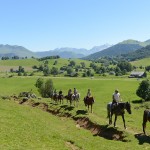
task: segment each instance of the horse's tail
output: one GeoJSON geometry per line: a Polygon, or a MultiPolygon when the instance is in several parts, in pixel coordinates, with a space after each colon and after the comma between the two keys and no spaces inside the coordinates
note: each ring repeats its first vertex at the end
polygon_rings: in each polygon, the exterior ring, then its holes
{"type": "Polygon", "coordinates": [[[107,118],[111,117],[110,116],[111,110],[111,105],[113,104],[109,103],[107,105],[107,118]]]}

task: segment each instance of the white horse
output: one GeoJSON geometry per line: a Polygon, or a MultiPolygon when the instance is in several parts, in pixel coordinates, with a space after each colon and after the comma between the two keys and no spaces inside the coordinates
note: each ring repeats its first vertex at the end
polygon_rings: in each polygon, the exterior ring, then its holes
{"type": "Polygon", "coordinates": [[[80,93],[76,93],[78,94],[74,94],[72,95],[73,97],[74,102],[76,102],[77,107],[80,99],[80,93]]]}

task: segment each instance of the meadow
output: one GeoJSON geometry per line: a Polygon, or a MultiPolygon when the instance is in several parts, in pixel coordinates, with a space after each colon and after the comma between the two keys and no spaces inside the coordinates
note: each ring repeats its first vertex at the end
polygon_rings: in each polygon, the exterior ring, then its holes
{"type": "Polygon", "coordinates": [[[145,108],[149,108],[149,102],[145,103],[141,103],[140,98],[136,96],[136,90],[138,87],[141,80],[125,78],[77,78],[55,77],[44,77],[45,80],[51,78],[53,82],[56,89],[59,90],[61,89],[65,96],[69,88],[74,89],[72,88],[76,87],[81,95],[81,98],[78,107],[70,107],[64,100],[64,104],[60,105],[54,105],[49,98],[42,98],[41,100],[35,99],[35,101],[44,102],[48,104],[49,109],[56,111],[59,110],[59,114],[53,115],[52,114],[35,107],[28,106],[28,104],[20,105],[15,101],[7,99],[3,99],[2,97],[6,97],[12,95],[18,95],[20,92],[32,90],[39,98],[40,96],[36,88],[34,85],[39,76],[25,77],[16,77],[18,76],[10,78],[4,77],[0,77],[0,94],[1,98],[0,103],[0,115],[1,119],[0,132],[0,149],[6,150],[9,149],[30,149],[53,150],[64,150],[71,149],[76,150],[80,149],[87,150],[92,150],[103,149],[107,150],[111,149],[116,150],[128,150],[126,149],[134,150],[149,149],[150,139],[150,125],[148,122],[146,127],[147,136],[143,135],[142,130],[142,122],[143,112],[145,108]],[[123,101],[130,101],[132,108],[132,113],[130,116],[126,111],[125,116],[127,129],[125,130],[123,127],[122,117],[118,117],[117,123],[117,127],[115,129],[112,125],[108,126],[108,122],[107,113],[106,107],[107,103],[111,101],[113,92],[116,88],[119,89],[123,101]],[[124,140],[111,140],[104,136],[100,136],[88,130],[78,126],[77,122],[73,118],[83,118],[83,117],[87,118],[95,124],[100,126],[101,128],[105,128],[104,132],[114,131],[114,133],[123,132],[124,140]],[[93,113],[87,112],[87,108],[84,106],[83,99],[87,92],[87,88],[90,88],[95,99],[95,102],[93,108],[93,113]],[[70,117],[65,117],[65,113],[70,114],[70,117]],[[58,115],[61,114],[61,117],[58,115]]]}

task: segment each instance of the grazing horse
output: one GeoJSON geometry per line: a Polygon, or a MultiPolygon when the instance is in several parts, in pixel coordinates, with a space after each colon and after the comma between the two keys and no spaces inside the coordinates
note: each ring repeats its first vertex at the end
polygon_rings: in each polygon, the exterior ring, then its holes
{"type": "Polygon", "coordinates": [[[125,119],[124,120],[125,108],[130,115],[131,113],[131,106],[129,102],[121,102],[112,104],[112,102],[111,102],[107,104],[107,112],[109,120],[109,124],[112,124],[112,119],[113,113],[115,115],[114,126],[115,128],[116,124],[117,116],[121,115],[124,123],[124,127],[126,130],[125,119]]]}
{"type": "Polygon", "coordinates": [[[92,112],[92,107],[95,101],[93,97],[86,97],[88,96],[84,97],[84,102],[85,106],[88,106],[88,110],[89,110],[89,106],[91,106],[91,114],[92,112]]]}
{"type": "Polygon", "coordinates": [[[144,109],[143,118],[143,122],[142,127],[143,125],[143,130],[144,134],[146,134],[145,131],[147,121],[149,121],[150,123],[150,110],[146,109],[145,111],[144,109]]]}

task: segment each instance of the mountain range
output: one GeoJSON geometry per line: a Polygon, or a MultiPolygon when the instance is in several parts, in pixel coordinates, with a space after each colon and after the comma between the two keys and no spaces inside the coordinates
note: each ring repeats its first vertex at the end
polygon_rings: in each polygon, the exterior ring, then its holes
{"type": "Polygon", "coordinates": [[[58,48],[53,50],[38,52],[36,52],[36,55],[39,57],[43,57],[47,56],[58,55],[62,58],[81,58],[87,56],[91,54],[102,50],[108,48],[112,46],[113,45],[105,44],[104,45],[98,46],[96,46],[89,50],[82,48],[83,49],[72,48],[66,47],[62,48],[58,48]]]}
{"type": "MultiPolygon", "coordinates": [[[[58,48],[53,50],[37,52],[33,52],[21,46],[13,45],[5,45],[1,44],[0,47],[0,57],[5,57],[3,56],[11,57],[15,56],[24,57],[34,57],[39,58],[49,56],[59,55],[62,58],[79,58],[88,60],[92,60],[107,56],[111,57],[120,56],[126,57],[128,55],[128,53],[136,52],[136,51],[141,49],[144,50],[147,48],[143,49],[148,45],[150,45],[150,40],[149,40],[142,42],[135,40],[126,40],[114,45],[105,44],[100,46],[96,46],[89,50],[82,48],[81,49],[65,47],[66,48],[58,48]],[[125,55],[126,53],[127,55],[125,55]]],[[[132,54],[135,55],[134,53],[132,54]]]]}
{"type": "Polygon", "coordinates": [[[83,58],[83,59],[87,59],[92,60],[107,56],[111,57],[123,55],[121,54],[128,54],[129,52],[133,52],[144,47],[148,45],[150,45],[150,40],[149,40],[142,42],[135,40],[126,40],[110,47],[99,52],[94,53],[83,58]]]}

